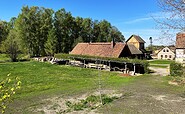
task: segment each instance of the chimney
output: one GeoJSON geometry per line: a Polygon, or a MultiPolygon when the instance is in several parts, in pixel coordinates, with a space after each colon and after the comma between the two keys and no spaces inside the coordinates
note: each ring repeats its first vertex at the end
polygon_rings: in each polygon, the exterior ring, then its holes
{"type": "Polygon", "coordinates": [[[113,37],[111,43],[111,48],[114,48],[115,44],[115,41],[113,37]]]}

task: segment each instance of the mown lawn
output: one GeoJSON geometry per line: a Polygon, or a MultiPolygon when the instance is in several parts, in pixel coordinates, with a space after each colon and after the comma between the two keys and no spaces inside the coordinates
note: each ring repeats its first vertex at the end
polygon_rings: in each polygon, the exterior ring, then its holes
{"type": "Polygon", "coordinates": [[[88,69],[76,67],[68,66],[53,65],[48,63],[43,63],[31,61],[32,62],[18,62],[14,63],[8,62],[4,63],[0,63],[0,81],[6,78],[7,74],[11,73],[10,78],[12,78],[19,77],[22,83],[21,85],[21,89],[17,91],[13,98],[14,98],[14,102],[10,104],[9,108],[7,110],[8,113],[28,113],[29,107],[31,107],[39,104],[43,99],[48,98],[55,96],[71,96],[79,94],[84,93],[95,91],[98,89],[98,84],[99,80],[101,80],[102,88],[105,89],[115,89],[134,81],[137,77],[125,77],[121,76],[117,73],[105,71],[101,71],[93,69],[88,69]]]}
{"type": "Polygon", "coordinates": [[[148,64],[169,64],[175,61],[171,60],[153,60],[148,62],[150,63],[148,64]]]}
{"type": "Polygon", "coordinates": [[[167,64],[150,64],[150,68],[151,67],[164,68],[168,68],[170,66],[167,64]]]}

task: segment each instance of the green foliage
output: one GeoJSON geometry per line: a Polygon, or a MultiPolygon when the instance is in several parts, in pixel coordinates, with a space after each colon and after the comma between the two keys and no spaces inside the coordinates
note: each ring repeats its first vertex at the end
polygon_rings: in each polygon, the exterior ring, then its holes
{"type": "Polygon", "coordinates": [[[16,93],[17,89],[20,89],[20,85],[21,83],[20,79],[16,77],[15,81],[14,79],[13,81],[9,76],[11,74],[8,74],[8,77],[4,80],[3,79],[0,83],[0,107],[1,113],[5,113],[5,109],[7,108],[8,104],[11,100],[13,94],[14,95],[16,93]]]}
{"type": "Polygon", "coordinates": [[[20,53],[20,49],[18,41],[16,32],[13,30],[11,30],[8,35],[7,39],[4,41],[3,42],[1,46],[2,46],[2,51],[8,54],[11,59],[11,61],[15,62],[16,61],[17,61],[18,54],[20,53]]]}
{"type": "Polygon", "coordinates": [[[0,43],[7,38],[7,36],[10,30],[12,30],[16,31],[17,37],[19,39],[21,51],[25,54],[29,54],[31,56],[39,56],[52,55],[55,53],[69,53],[76,44],[80,42],[91,42],[89,41],[96,42],[100,41],[103,42],[107,42],[112,40],[112,38],[115,38],[115,41],[124,41],[124,38],[120,31],[115,27],[111,26],[109,22],[105,20],[101,21],[100,22],[96,20],[94,21],[90,18],[73,17],[71,13],[66,11],[64,10],[66,9],[61,9],[55,12],[51,9],[46,8],[42,7],[32,6],[33,7],[24,6],[21,11],[17,18],[16,17],[12,18],[10,22],[5,22],[1,21],[0,24],[0,38],[0,43]]]}
{"type": "Polygon", "coordinates": [[[54,25],[57,32],[56,33],[58,34],[56,34],[58,41],[58,46],[57,48],[58,52],[62,52],[67,53],[72,49],[72,46],[74,42],[75,37],[74,33],[79,31],[74,31],[75,23],[74,19],[71,14],[70,12],[66,12],[65,9],[61,9],[59,10],[55,13],[54,20],[54,25]]]}
{"type": "Polygon", "coordinates": [[[9,26],[8,22],[4,21],[1,21],[0,19],[0,45],[2,42],[3,41],[7,38],[10,28],[9,30],[9,26]]]}
{"type": "Polygon", "coordinates": [[[47,55],[53,56],[57,51],[56,48],[57,50],[56,46],[57,48],[57,39],[56,35],[55,30],[53,27],[49,32],[47,38],[47,40],[45,44],[45,50],[47,55]]]}
{"type": "Polygon", "coordinates": [[[10,60],[10,59],[7,54],[0,54],[0,62],[5,62],[10,60]]]}
{"type": "Polygon", "coordinates": [[[105,60],[124,62],[132,63],[139,64],[143,65],[144,69],[145,74],[146,73],[149,73],[149,68],[148,70],[149,64],[149,62],[145,60],[134,59],[122,58],[113,58],[101,57],[93,56],[79,55],[67,54],[63,54],[59,53],[61,54],[55,54],[56,59],[57,58],[68,59],[78,58],[91,59],[95,59],[99,60],[97,59],[105,60]]]}
{"type": "Polygon", "coordinates": [[[174,62],[170,64],[170,75],[175,77],[179,76],[180,78],[183,74],[183,68],[181,64],[180,63],[176,63],[174,62]]]}
{"type": "Polygon", "coordinates": [[[47,40],[47,36],[49,31],[53,26],[52,24],[53,20],[53,15],[54,11],[51,9],[41,8],[33,6],[31,7],[26,6],[22,8],[22,12],[21,12],[16,20],[15,24],[15,28],[18,33],[19,37],[21,41],[21,46],[25,48],[28,51],[26,52],[32,56],[36,56],[45,55],[44,45],[47,40]]]}

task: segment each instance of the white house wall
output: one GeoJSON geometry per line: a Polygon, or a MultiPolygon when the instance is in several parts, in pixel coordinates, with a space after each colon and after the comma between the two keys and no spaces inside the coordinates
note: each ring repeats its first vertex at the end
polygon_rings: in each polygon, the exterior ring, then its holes
{"type": "Polygon", "coordinates": [[[175,53],[171,51],[168,47],[166,47],[162,49],[158,54],[158,59],[172,60],[174,60],[175,56],[175,53]]]}
{"type": "Polygon", "coordinates": [[[176,49],[176,59],[175,57],[176,62],[183,63],[185,63],[185,49],[176,49]]]}

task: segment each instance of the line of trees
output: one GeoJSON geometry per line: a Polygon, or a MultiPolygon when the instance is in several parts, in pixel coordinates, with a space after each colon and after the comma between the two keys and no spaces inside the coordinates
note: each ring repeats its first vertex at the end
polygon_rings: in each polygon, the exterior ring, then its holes
{"type": "Polygon", "coordinates": [[[46,8],[42,7],[32,6],[33,7],[24,6],[21,11],[21,12],[18,16],[11,19],[10,22],[0,21],[0,35],[1,53],[5,52],[11,55],[13,62],[16,57],[15,53],[19,53],[17,52],[28,54],[31,56],[39,56],[52,55],[56,53],[66,53],[70,52],[75,45],[80,42],[110,42],[113,38],[117,41],[125,41],[124,37],[118,29],[110,24],[108,21],[104,20],[99,21],[97,20],[92,20],[91,18],[73,17],[71,13],[64,10],[66,9],[61,9],[55,12],[51,9],[46,8]]]}

